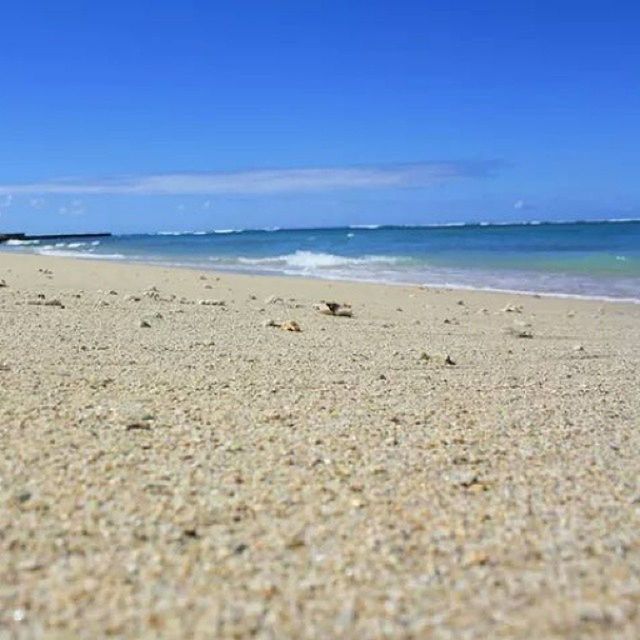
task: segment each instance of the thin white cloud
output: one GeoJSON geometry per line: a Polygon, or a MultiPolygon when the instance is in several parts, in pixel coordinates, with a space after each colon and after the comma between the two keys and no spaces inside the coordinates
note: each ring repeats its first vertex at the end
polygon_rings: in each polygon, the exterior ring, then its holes
{"type": "Polygon", "coordinates": [[[0,193],[68,195],[98,195],[107,194],[118,195],[261,194],[348,189],[367,189],[423,187],[455,179],[490,175],[498,165],[494,162],[432,162],[426,163],[369,166],[289,169],[266,169],[231,172],[206,172],[174,173],[94,179],[61,179],[20,184],[0,185],[0,193]]]}
{"type": "Polygon", "coordinates": [[[533,205],[525,201],[526,200],[519,199],[513,205],[516,210],[523,210],[534,209],[533,205]]]}
{"type": "Polygon", "coordinates": [[[13,195],[11,193],[7,193],[0,198],[0,217],[2,217],[4,213],[8,210],[12,203],[13,199],[13,195]]]}
{"type": "Polygon", "coordinates": [[[35,209],[41,209],[44,204],[44,198],[40,197],[33,197],[29,199],[29,206],[35,209]]]}
{"type": "Polygon", "coordinates": [[[59,214],[63,215],[74,216],[78,216],[83,215],[86,211],[85,207],[82,201],[78,199],[73,199],[69,204],[60,206],[58,210],[59,214]]]}

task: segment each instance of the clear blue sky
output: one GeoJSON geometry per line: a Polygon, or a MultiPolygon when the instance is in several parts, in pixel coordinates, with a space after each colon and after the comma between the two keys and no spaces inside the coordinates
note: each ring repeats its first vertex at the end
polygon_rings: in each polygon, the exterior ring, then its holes
{"type": "Polygon", "coordinates": [[[640,7],[637,2],[413,1],[180,1],[38,2],[18,0],[3,3],[0,31],[0,228],[33,231],[106,230],[122,231],[490,220],[634,217],[640,216],[640,7]]]}

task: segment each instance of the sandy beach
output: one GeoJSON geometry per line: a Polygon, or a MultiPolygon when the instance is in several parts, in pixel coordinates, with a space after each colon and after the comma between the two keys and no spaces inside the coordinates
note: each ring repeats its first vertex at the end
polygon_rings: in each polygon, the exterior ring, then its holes
{"type": "Polygon", "coordinates": [[[0,357],[0,638],[7,638],[537,638],[638,638],[640,632],[640,305],[517,295],[224,274],[138,265],[0,254],[0,357]],[[352,304],[353,318],[325,316],[312,307],[321,300],[352,304]]]}

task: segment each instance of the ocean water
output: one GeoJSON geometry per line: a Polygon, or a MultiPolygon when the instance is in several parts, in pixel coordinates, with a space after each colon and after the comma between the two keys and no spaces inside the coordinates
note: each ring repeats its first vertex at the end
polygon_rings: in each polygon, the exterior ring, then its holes
{"type": "Polygon", "coordinates": [[[598,222],[504,224],[477,224],[412,227],[384,226],[282,230],[219,230],[207,232],[169,232],[145,235],[124,235],[87,242],[7,243],[1,250],[106,260],[132,261],[229,271],[396,283],[414,283],[443,287],[476,288],[631,300],[640,303],[640,221],[604,221],[598,222]]]}

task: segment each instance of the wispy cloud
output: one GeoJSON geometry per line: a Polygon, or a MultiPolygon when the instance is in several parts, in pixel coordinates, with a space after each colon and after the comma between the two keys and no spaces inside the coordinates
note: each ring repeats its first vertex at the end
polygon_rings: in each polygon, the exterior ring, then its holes
{"type": "Polygon", "coordinates": [[[5,211],[7,211],[11,205],[13,200],[13,195],[7,192],[3,192],[5,193],[0,198],[0,217],[2,217],[5,211]]]}
{"type": "Polygon", "coordinates": [[[83,215],[86,211],[85,207],[82,201],[78,199],[73,199],[69,204],[60,206],[58,210],[59,214],[63,215],[74,216],[79,216],[83,215]]]}
{"type": "Polygon", "coordinates": [[[520,199],[515,202],[513,206],[517,210],[528,210],[536,208],[530,203],[524,200],[520,199]]]}
{"type": "Polygon", "coordinates": [[[261,194],[348,189],[373,189],[423,187],[447,181],[465,178],[490,176],[500,167],[498,162],[432,162],[386,165],[364,165],[349,167],[303,168],[293,169],[262,169],[228,172],[187,172],[91,179],[59,179],[19,184],[0,184],[0,194],[100,195],[105,194],[120,195],[261,194]]]}

